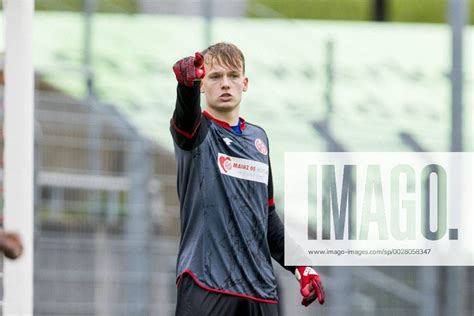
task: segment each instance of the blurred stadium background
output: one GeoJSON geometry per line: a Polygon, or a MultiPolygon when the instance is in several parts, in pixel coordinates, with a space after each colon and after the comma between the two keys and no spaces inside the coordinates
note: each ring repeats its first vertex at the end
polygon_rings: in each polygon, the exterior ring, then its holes
{"type": "MultiPolygon", "coordinates": [[[[472,64],[474,33],[472,22],[464,28],[462,84],[457,83],[452,72],[452,36],[449,18],[456,0],[299,0],[37,0],[36,5],[34,43],[35,72],[36,162],[34,290],[34,315],[173,315],[176,301],[175,266],[179,235],[179,209],[175,185],[175,165],[168,123],[174,107],[175,83],[171,68],[175,61],[214,42],[225,40],[237,44],[246,56],[250,88],[243,101],[242,116],[265,127],[271,142],[278,210],[283,213],[283,153],[290,151],[473,151],[473,81],[472,64]],[[452,109],[452,93],[463,93],[463,108],[452,109]],[[458,128],[462,138],[450,136],[458,128]],[[463,120],[452,123],[452,115],[463,120]]],[[[324,306],[300,307],[298,287],[293,277],[275,265],[279,277],[282,315],[472,315],[474,310],[474,270],[470,267],[320,267],[329,298],[324,306]]],[[[474,16],[474,0],[465,0],[466,16],[474,16]]],[[[0,96],[3,100],[3,74],[0,96]]]]}

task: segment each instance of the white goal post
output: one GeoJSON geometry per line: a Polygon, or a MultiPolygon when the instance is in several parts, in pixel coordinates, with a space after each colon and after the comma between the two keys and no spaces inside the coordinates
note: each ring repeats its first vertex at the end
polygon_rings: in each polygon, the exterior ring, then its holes
{"type": "Polygon", "coordinates": [[[3,284],[4,288],[3,309],[3,315],[10,316],[33,315],[33,229],[34,181],[34,83],[33,60],[33,30],[34,0],[4,0],[5,56],[4,140],[4,228],[9,231],[16,232],[20,235],[24,248],[22,256],[16,260],[5,259],[3,284]]]}

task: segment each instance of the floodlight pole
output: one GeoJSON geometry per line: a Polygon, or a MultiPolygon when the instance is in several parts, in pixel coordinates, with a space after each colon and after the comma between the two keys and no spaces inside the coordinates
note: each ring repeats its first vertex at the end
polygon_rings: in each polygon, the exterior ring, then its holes
{"type": "MultiPolygon", "coordinates": [[[[92,50],[93,40],[92,42],[93,28],[93,15],[96,8],[96,0],[84,0],[84,30],[83,55],[84,61],[83,68],[85,80],[86,92],[86,102],[89,107],[88,136],[88,165],[89,171],[93,174],[97,174],[100,172],[101,166],[101,119],[97,106],[98,105],[94,89],[94,76],[92,64],[93,55],[92,50]]],[[[99,210],[99,193],[94,191],[88,193],[88,211],[93,214],[97,214],[99,210]]]]}
{"type": "Polygon", "coordinates": [[[450,76],[451,82],[451,152],[463,152],[463,141],[462,136],[463,124],[462,120],[463,108],[463,31],[467,23],[469,7],[468,1],[464,0],[449,0],[448,13],[448,19],[451,27],[452,43],[452,47],[451,72],[450,76]]]}
{"type": "MultiPolygon", "coordinates": [[[[463,72],[463,31],[469,19],[468,15],[469,9],[469,1],[465,0],[449,0],[448,9],[448,19],[451,27],[452,45],[451,74],[450,72],[451,88],[451,152],[463,152],[463,123],[462,119],[463,113],[463,83],[464,79],[463,72]]],[[[447,268],[448,280],[446,287],[448,293],[464,293],[466,289],[467,276],[465,267],[451,267],[447,268]]],[[[448,295],[444,312],[453,315],[460,315],[465,313],[466,301],[464,295],[448,295]]]]}
{"type": "Polygon", "coordinates": [[[96,0],[84,0],[84,53],[84,69],[86,82],[87,94],[90,98],[93,94],[93,74],[91,66],[92,54],[91,49],[92,51],[92,16],[95,9],[96,4],[96,0]]]}
{"type": "Polygon", "coordinates": [[[19,233],[24,248],[23,253],[15,262],[5,258],[3,283],[4,293],[3,315],[33,315],[33,267],[34,195],[34,79],[33,56],[33,30],[34,0],[4,0],[5,34],[5,110],[4,133],[5,137],[4,154],[5,167],[4,172],[4,226],[5,230],[19,233]]]}
{"type": "Polygon", "coordinates": [[[214,5],[213,0],[201,0],[203,13],[202,11],[202,14],[205,19],[205,28],[204,33],[205,42],[206,46],[210,46],[212,43],[212,20],[214,15],[214,11],[213,7],[214,5]]]}

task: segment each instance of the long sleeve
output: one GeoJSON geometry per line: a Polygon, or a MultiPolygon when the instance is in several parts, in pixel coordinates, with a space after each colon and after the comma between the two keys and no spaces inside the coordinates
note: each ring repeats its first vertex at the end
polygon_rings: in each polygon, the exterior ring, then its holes
{"type": "Polygon", "coordinates": [[[268,205],[268,225],[267,240],[269,245],[272,258],[276,260],[282,267],[289,271],[293,273],[295,272],[296,266],[284,266],[284,226],[275,209],[273,194],[273,184],[271,168],[271,163],[269,167],[268,198],[269,196],[268,205]]]}
{"type": "Polygon", "coordinates": [[[192,87],[188,87],[182,84],[178,83],[177,88],[177,96],[175,109],[170,124],[170,130],[176,144],[181,148],[185,150],[189,150],[199,145],[203,129],[207,132],[207,127],[202,127],[202,117],[200,103],[200,83],[196,81],[192,87]]]}

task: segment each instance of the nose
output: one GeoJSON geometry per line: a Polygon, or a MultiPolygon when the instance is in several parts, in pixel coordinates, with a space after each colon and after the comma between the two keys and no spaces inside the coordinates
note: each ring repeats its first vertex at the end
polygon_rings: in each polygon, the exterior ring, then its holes
{"type": "Polygon", "coordinates": [[[229,84],[229,79],[225,74],[222,78],[221,88],[224,89],[228,89],[230,87],[229,84]]]}

